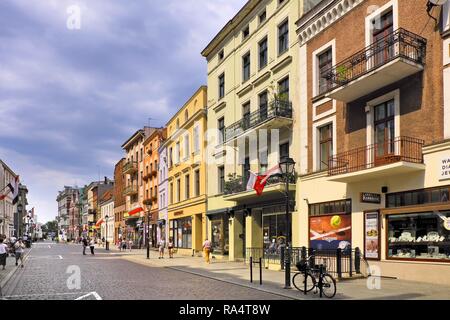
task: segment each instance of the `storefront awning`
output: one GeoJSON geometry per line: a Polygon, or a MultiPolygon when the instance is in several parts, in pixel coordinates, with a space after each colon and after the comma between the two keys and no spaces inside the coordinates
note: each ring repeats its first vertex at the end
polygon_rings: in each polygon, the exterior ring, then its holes
{"type": "Polygon", "coordinates": [[[145,210],[141,207],[139,207],[137,208],[132,210],[124,214],[125,219],[126,218],[130,218],[133,217],[133,218],[138,214],[144,211],[145,210]]]}

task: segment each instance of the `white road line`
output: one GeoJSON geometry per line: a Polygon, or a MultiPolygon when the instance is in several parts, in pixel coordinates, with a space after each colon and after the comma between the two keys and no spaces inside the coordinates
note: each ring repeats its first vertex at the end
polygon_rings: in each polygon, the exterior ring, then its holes
{"type": "Polygon", "coordinates": [[[51,248],[50,244],[48,247],[49,248],[51,248]]]}
{"type": "Polygon", "coordinates": [[[74,300],[83,300],[83,299],[88,297],[90,296],[94,296],[96,300],[102,300],[102,299],[98,293],[96,292],[91,292],[87,294],[77,298],[74,300]]]}
{"type": "Polygon", "coordinates": [[[63,258],[60,254],[59,257],[58,255],[59,259],[61,259],[62,261],[63,258]]]}
{"type": "MultiPolygon", "coordinates": [[[[19,295],[4,296],[3,298],[16,298],[29,297],[48,296],[56,296],[73,295],[77,295],[85,293],[83,292],[75,292],[71,293],[49,293],[37,294],[19,295]]],[[[91,294],[90,292],[89,295],[91,294]]]]}

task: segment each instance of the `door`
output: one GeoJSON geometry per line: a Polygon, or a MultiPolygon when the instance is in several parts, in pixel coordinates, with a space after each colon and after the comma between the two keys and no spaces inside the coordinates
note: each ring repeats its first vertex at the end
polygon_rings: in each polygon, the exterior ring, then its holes
{"type": "Polygon", "coordinates": [[[395,43],[393,34],[394,30],[393,21],[393,14],[391,10],[390,12],[386,13],[379,18],[373,21],[375,25],[373,29],[372,38],[372,42],[374,46],[374,51],[373,68],[384,64],[395,55],[395,43]]]}
{"type": "Polygon", "coordinates": [[[261,121],[265,121],[268,117],[268,101],[267,92],[262,93],[264,94],[259,95],[259,107],[260,119],[261,121]]]}
{"type": "Polygon", "coordinates": [[[250,103],[245,103],[247,104],[243,105],[243,117],[244,125],[243,130],[245,131],[249,129],[251,124],[250,121],[250,103]]]}
{"type": "Polygon", "coordinates": [[[394,100],[391,100],[379,105],[374,108],[375,118],[374,124],[375,128],[375,144],[374,148],[375,156],[375,164],[382,164],[385,162],[389,162],[389,159],[393,159],[395,152],[395,104],[394,100]]]}
{"type": "Polygon", "coordinates": [[[247,158],[245,158],[245,162],[244,162],[242,175],[243,179],[244,185],[246,185],[248,181],[250,175],[249,172],[251,168],[250,165],[250,160],[247,156],[247,158]]]}

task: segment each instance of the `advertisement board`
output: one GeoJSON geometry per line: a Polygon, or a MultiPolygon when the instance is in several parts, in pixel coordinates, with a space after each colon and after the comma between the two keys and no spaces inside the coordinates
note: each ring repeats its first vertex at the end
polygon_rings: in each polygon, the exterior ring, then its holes
{"type": "Polygon", "coordinates": [[[365,259],[373,259],[380,260],[380,231],[379,214],[378,210],[373,212],[365,212],[364,215],[365,219],[364,220],[364,231],[365,259]]]}
{"type": "Polygon", "coordinates": [[[351,246],[351,215],[347,214],[342,215],[318,216],[310,217],[310,247],[316,249],[335,249],[339,248],[344,249],[351,246]]]}

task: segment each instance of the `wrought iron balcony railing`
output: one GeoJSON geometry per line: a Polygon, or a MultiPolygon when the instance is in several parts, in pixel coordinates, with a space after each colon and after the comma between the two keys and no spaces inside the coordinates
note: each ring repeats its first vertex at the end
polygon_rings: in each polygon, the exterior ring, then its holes
{"type": "Polygon", "coordinates": [[[225,129],[225,142],[231,140],[235,138],[241,134],[262,124],[263,123],[275,118],[287,118],[292,119],[292,104],[290,101],[280,100],[274,100],[265,107],[260,107],[260,110],[252,113],[240,120],[231,125],[225,129]]]}
{"type": "Polygon", "coordinates": [[[321,73],[321,78],[326,80],[321,85],[319,89],[319,95],[324,94],[349,83],[382,66],[387,64],[397,58],[402,58],[411,62],[424,65],[426,58],[426,39],[420,36],[401,28],[388,35],[378,40],[371,45],[334,66],[329,69],[325,70],[321,73]]]}
{"type": "MultiPolygon", "coordinates": [[[[225,182],[225,186],[224,195],[231,195],[246,191],[247,191],[247,187],[248,181],[250,177],[248,176],[243,177],[239,176],[235,178],[232,178],[225,182]]],[[[269,178],[266,185],[267,186],[283,183],[285,183],[285,177],[281,175],[276,175],[269,178]]],[[[289,184],[296,184],[296,175],[289,175],[289,184]]],[[[260,176],[265,174],[261,173],[260,176]]]]}
{"type": "Polygon", "coordinates": [[[129,161],[130,162],[125,163],[123,167],[123,171],[126,175],[126,173],[130,173],[137,172],[138,170],[138,164],[137,162],[133,162],[129,161]]]}
{"type": "Polygon", "coordinates": [[[413,163],[424,163],[422,149],[424,145],[424,141],[419,139],[408,137],[396,137],[398,138],[387,140],[384,142],[358,148],[338,154],[329,158],[328,176],[334,176],[354,172],[403,161],[413,163]]]}
{"type": "Polygon", "coordinates": [[[126,187],[125,186],[123,194],[126,195],[130,195],[137,194],[138,192],[138,186],[136,185],[131,185],[126,187]]]}

